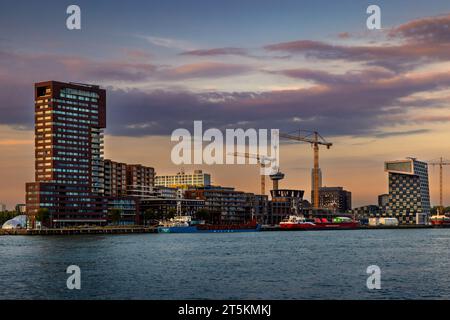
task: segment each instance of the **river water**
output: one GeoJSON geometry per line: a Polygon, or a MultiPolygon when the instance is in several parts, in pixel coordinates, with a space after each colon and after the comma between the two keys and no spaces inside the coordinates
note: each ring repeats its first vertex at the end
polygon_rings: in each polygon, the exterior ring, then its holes
{"type": "Polygon", "coordinates": [[[163,234],[64,236],[0,236],[0,299],[422,299],[450,299],[450,229],[413,230],[365,230],[298,232],[273,232],[218,234],[163,234]],[[81,290],[68,290],[66,284],[67,277],[66,269],[69,265],[78,265],[81,270],[81,290]],[[372,264],[381,268],[381,290],[369,290],[366,285],[367,269],[372,264]]]}

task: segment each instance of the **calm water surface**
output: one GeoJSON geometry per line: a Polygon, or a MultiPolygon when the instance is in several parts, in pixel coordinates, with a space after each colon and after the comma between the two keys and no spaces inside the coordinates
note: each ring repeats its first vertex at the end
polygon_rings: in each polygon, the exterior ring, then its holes
{"type": "Polygon", "coordinates": [[[153,234],[100,236],[44,237],[0,236],[0,299],[234,299],[428,299],[450,299],[450,229],[427,229],[423,230],[370,230],[310,232],[271,232],[224,234],[153,234]],[[366,267],[376,264],[382,269],[382,290],[368,290],[366,286],[366,267]],[[82,290],[67,290],[66,285],[67,276],[65,272],[68,265],[79,265],[82,273],[82,290]]]}

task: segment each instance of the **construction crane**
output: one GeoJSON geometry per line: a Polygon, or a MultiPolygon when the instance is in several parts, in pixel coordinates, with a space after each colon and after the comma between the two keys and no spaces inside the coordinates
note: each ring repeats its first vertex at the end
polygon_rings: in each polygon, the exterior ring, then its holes
{"type": "Polygon", "coordinates": [[[309,131],[299,130],[292,133],[280,133],[280,137],[301,142],[310,143],[313,148],[314,152],[314,164],[313,177],[314,181],[313,192],[313,208],[318,210],[319,206],[319,145],[324,145],[329,149],[333,144],[327,141],[316,131],[309,131]]]}
{"type": "Polygon", "coordinates": [[[439,208],[441,212],[439,213],[443,213],[443,167],[445,165],[450,165],[450,160],[445,160],[441,157],[440,159],[436,161],[433,161],[427,162],[434,167],[437,166],[439,166],[440,189],[439,192],[439,208]]]}
{"type": "MultiPolygon", "coordinates": [[[[249,159],[256,159],[257,161],[257,165],[258,163],[261,168],[264,168],[266,164],[276,160],[276,159],[265,155],[253,154],[245,152],[246,153],[237,152],[233,152],[235,153],[229,153],[229,155],[232,155],[236,157],[243,157],[249,159]]],[[[261,195],[265,195],[265,175],[261,174],[261,184],[260,188],[261,192],[261,195]]]]}

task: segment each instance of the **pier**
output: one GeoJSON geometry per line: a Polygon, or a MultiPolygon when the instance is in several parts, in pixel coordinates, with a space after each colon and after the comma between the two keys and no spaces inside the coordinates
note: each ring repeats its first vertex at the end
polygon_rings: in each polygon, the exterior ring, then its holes
{"type": "Polygon", "coordinates": [[[334,230],[338,231],[343,230],[369,230],[394,229],[399,230],[399,229],[403,230],[420,229],[426,229],[433,228],[433,226],[431,225],[418,225],[412,224],[414,225],[408,225],[388,226],[384,225],[374,226],[369,226],[363,225],[356,228],[348,229],[336,229],[332,228],[328,229],[312,230],[288,229],[282,229],[278,226],[262,226],[261,231],[330,231],[334,230]]]}
{"type": "Polygon", "coordinates": [[[124,227],[107,227],[85,228],[72,228],[50,229],[12,229],[10,230],[0,229],[0,235],[91,235],[106,234],[110,235],[115,234],[132,234],[153,233],[157,233],[157,228],[155,227],[129,226],[129,227],[122,226],[124,227]]]}

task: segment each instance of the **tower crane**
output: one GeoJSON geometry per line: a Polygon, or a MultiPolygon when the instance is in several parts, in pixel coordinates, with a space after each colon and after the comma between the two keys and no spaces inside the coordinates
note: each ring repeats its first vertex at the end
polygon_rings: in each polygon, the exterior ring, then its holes
{"type": "Polygon", "coordinates": [[[441,212],[439,213],[443,213],[443,167],[445,165],[450,165],[450,160],[444,160],[441,156],[440,159],[436,161],[433,161],[427,162],[434,167],[437,166],[439,166],[440,189],[439,190],[439,208],[441,212]]]}
{"type": "MultiPolygon", "coordinates": [[[[243,153],[239,152],[236,152],[232,153],[228,153],[236,157],[244,157],[248,159],[256,159],[258,164],[262,168],[264,168],[266,164],[276,160],[276,159],[265,155],[253,154],[247,152],[243,153]]],[[[261,174],[261,186],[260,184],[261,195],[265,195],[265,175],[261,174]]]]}
{"type": "Polygon", "coordinates": [[[314,186],[313,194],[314,192],[313,203],[313,208],[318,210],[319,206],[319,145],[324,145],[329,149],[332,145],[332,143],[327,141],[316,131],[309,131],[299,130],[292,133],[280,133],[280,137],[301,142],[310,143],[313,148],[314,152],[314,168],[313,172],[314,186]]]}

